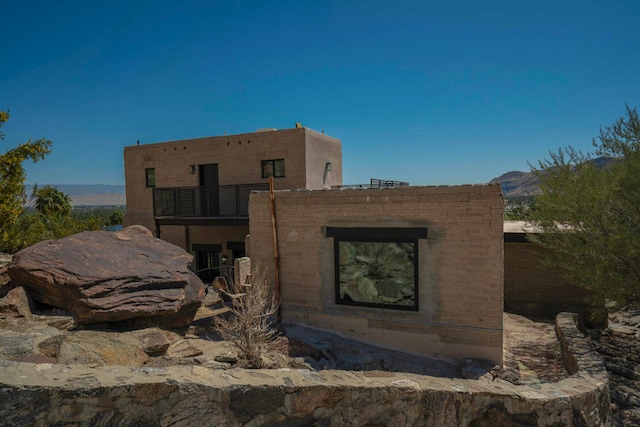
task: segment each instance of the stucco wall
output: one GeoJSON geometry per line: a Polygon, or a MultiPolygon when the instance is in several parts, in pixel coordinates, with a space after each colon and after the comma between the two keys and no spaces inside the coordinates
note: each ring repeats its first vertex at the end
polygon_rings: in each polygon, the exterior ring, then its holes
{"type": "MultiPolygon", "coordinates": [[[[280,257],[280,270],[283,319],[341,332],[346,336],[380,345],[423,354],[438,354],[458,359],[469,357],[483,358],[502,364],[503,260],[503,203],[499,185],[481,186],[433,187],[408,187],[389,189],[305,191],[285,191],[276,193],[276,210],[280,257]],[[333,239],[326,237],[325,227],[427,227],[429,237],[419,241],[419,309],[415,312],[335,304],[333,239]]],[[[253,193],[250,198],[250,254],[253,263],[262,264],[274,281],[274,263],[272,231],[268,192],[253,193]]]]}
{"type": "Polygon", "coordinates": [[[337,185],[342,185],[342,146],[339,140],[330,138],[323,134],[319,134],[312,131],[306,132],[306,142],[305,146],[306,156],[306,164],[307,178],[306,189],[320,189],[337,185]],[[326,167],[326,163],[331,163],[331,170],[327,172],[326,167]]]}

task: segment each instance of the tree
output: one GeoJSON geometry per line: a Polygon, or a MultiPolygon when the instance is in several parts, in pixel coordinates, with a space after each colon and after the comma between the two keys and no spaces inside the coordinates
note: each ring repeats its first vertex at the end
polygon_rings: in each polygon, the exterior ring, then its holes
{"type": "Polygon", "coordinates": [[[542,231],[533,239],[550,249],[549,262],[562,267],[566,272],[569,280],[585,288],[588,296],[601,300],[605,299],[621,303],[638,299],[640,288],[640,120],[636,109],[627,106],[627,117],[620,118],[613,125],[601,128],[599,137],[593,140],[594,152],[585,154],[571,147],[550,154],[550,158],[539,162],[532,170],[540,180],[541,195],[536,197],[536,209],[532,214],[532,223],[542,231]]]}
{"type": "Polygon", "coordinates": [[[111,213],[106,221],[106,225],[112,226],[117,225],[121,225],[124,219],[125,212],[121,210],[116,210],[112,212],[111,213]]]}
{"type": "Polygon", "coordinates": [[[526,221],[531,219],[534,210],[536,209],[534,196],[520,196],[506,199],[505,202],[505,209],[504,215],[506,220],[519,221],[526,221]]]}
{"type": "MultiPolygon", "coordinates": [[[[29,160],[36,162],[42,159],[51,152],[51,141],[42,138],[36,141],[28,141],[0,155],[0,227],[4,228],[14,223],[23,211],[26,199],[25,186],[26,174],[23,165],[24,161],[29,160]]],[[[8,111],[0,111],[0,130],[4,124],[10,117],[8,111]]],[[[0,140],[4,140],[4,134],[0,132],[0,140]]]]}
{"type": "Polygon", "coordinates": [[[72,211],[71,200],[69,196],[55,187],[48,185],[38,189],[37,184],[33,189],[32,197],[36,198],[36,210],[41,214],[47,216],[56,215],[69,216],[72,211]]]}

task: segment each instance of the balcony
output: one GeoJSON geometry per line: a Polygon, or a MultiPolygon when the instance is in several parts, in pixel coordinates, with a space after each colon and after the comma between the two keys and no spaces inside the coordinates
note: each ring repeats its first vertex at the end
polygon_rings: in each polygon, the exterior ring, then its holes
{"type": "Polygon", "coordinates": [[[177,224],[176,219],[191,223],[195,220],[241,220],[245,222],[248,218],[248,205],[250,192],[256,190],[268,190],[268,184],[256,183],[257,184],[223,185],[212,187],[201,186],[190,187],[154,188],[153,195],[154,218],[166,224],[177,224]]]}

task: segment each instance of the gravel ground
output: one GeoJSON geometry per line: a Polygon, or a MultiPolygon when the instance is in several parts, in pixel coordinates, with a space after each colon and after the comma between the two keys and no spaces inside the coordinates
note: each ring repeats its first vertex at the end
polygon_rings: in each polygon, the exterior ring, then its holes
{"type": "MultiPolygon", "coordinates": [[[[442,377],[451,377],[478,378],[492,369],[492,364],[478,360],[468,360],[462,363],[444,357],[422,357],[369,345],[332,333],[292,324],[285,324],[284,328],[289,339],[291,356],[304,357],[306,362],[315,369],[374,370],[380,370],[396,372],[407,372],[442,377]]],[[[568,376],[562,364],[560,345],[556,337],[553,325],[533,321],[521,316],[505,313],[504,318],[505,335],[504,358],[504,365],[499,377],[515,383],[526,384],[558,381],[568,376]]]]}

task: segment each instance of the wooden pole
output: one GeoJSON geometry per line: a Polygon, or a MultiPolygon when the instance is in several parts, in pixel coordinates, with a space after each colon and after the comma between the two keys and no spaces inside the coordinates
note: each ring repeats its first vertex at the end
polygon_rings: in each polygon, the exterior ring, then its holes
{"type": "Polygon", "coordinates": [[[281,321],[281,315],[280,304],[281,300],[280,293],[279,264],[279,257],[277,233],[274,190],[273,181],[273,177],[269,177],[268,181],[269,185],[270,202],[272,226],[274,258],[275,264],[275,297],[278,305],[276,322],[278,325],[281,321]]]}

